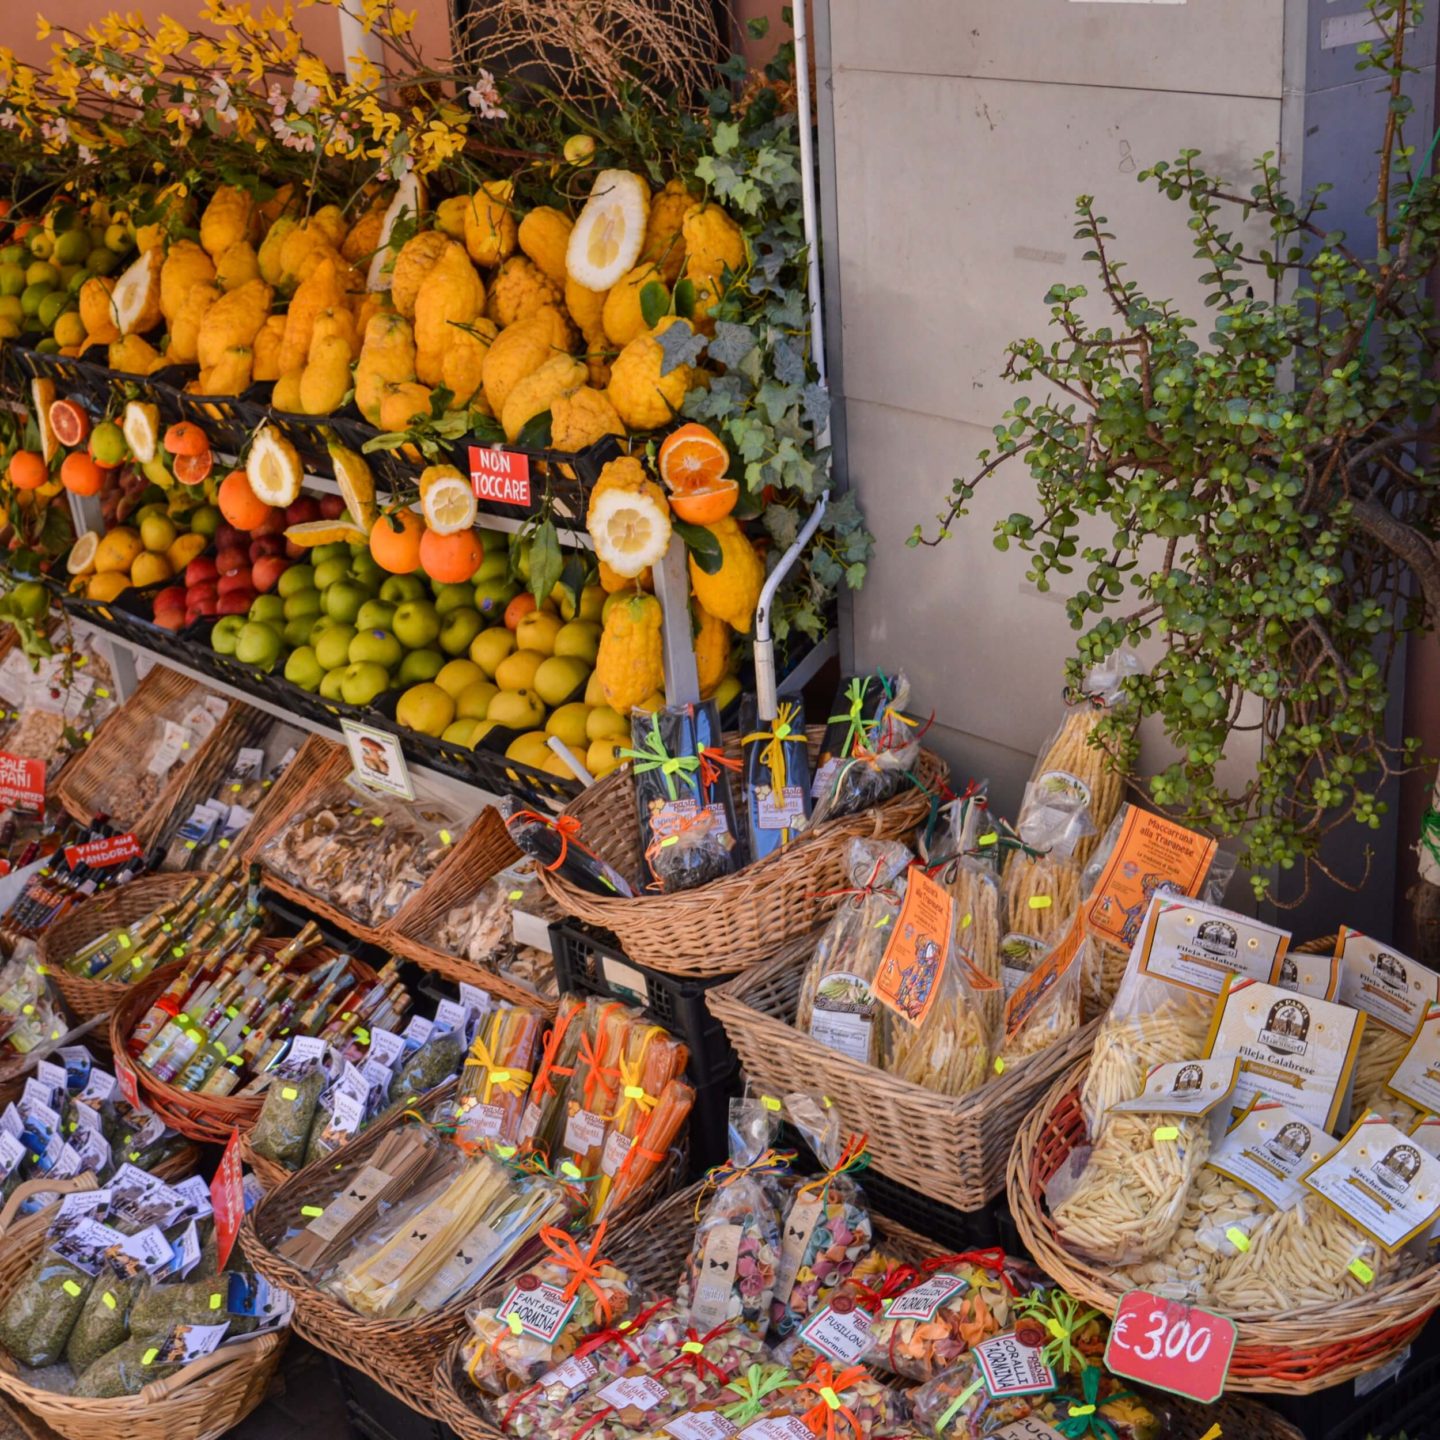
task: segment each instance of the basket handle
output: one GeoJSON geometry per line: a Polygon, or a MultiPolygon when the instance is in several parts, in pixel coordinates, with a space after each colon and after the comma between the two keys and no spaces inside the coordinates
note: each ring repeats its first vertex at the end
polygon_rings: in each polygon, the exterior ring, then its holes
{"type": "Polygon", "coordinates": [[[226,1365],[258,1358],[250,1353],[259,1348],[264,1340],[278,1338],[277,1332],[269,1332],[252,1341],[248,1340],[228,1347],[223,1344],[172,1375],[146,1384],[137,1394],[137,1398],[147,1401],[158,1401],[166,1398],[179,1389],[226,1365]]]}
{"type": "Polygon", "coordinates": [[[98,1184],[93,1173],[86,1173],[70,1179],[56,1180],[39,1177],[25,1181],[18,1185],[0,1212],[0,1237],[8,1230],[22,1204],[34,1195],[46,1193],[53,1193],[62,1195],[98,1189],[98,1184]]]}

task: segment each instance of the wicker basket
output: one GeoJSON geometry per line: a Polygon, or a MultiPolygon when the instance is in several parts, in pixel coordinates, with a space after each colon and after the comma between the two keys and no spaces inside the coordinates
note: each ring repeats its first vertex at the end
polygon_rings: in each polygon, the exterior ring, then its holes
{"type": "MultiPolygon", "coordinates": [[[[39,961],[69,1010],[80,1019],[109,1014],[132,993],[133,985],[115,980],[94,980],[70,974],[63,962],[90,942],[118,928],[126,927],[177,901],[191,884],[209,877],[193,874],[144,876],[120,888],[103,892],[75,908],[40,937],[39,961]]],[[[172,977],[177,967],[172,964],[153,971],[152,976],[172,977]]]]}
{"type": "Polygon", "coordinates": [[[348,749],[344,746],[315,734],[307,738],[290,764],[255,811],[251,822],[241,834],[237,847],[244,861],[254,861],[259,851],[295,813],[300,798],[308,792],[317,775],[323,775],[327,781],[344,774],[349,764],[348,749]]]}
{"type": "Polygon", "coordinates": [[[251,1170],[267,1193],[276,1189],[293,1175],[297,1173],[265,1157],[255,1153],[250,1142],[250,1130],[241,1132],[240,1141],[241,1156],[244,1164],[251,1170]]]}
{"type": "MultiPolygon", "coordinates": [[[[133,771],[155,733],[158,718],[199,700],[207,693],[200,683],[158,664],[143,678],[132,697],[107,719],[85,751],[66,767],[58,786],[58,798],[68,813],[83,824],[99,813],[111,813],[107,794],[110,781],[117,772],[133,771]]],[[[114,815],[116,822],[131,825],[143,850],[148,849],[171,810],[176,794],[197,779],[210,786],[219,782],[236,734],[243,734],[256,713],[249,707],[231,702],[225,716],[185,763],[175,765],[152,804],[140,815],[114,815]]]]}
{"type": "Polygon", "coordinates": [[[816,937],[807,935],[769,962],[707,992],[706,1002],[727,1033],[751,1081],[774,1093],[818,1089],[834,1097],[849,1097],[852,1108],[863,1111],[872,1165],[880,1172],[959,1210],[979,1210],[1004,1188],[1006,1162],[1015,1131],[1045,1087],[1090,1049],[1098,1022],[1089,1023],[969,1095],[951,1099],[833,1051],[794,1027],[799,994],[816,937]]]}
{"type": "MultiPolygon", "coordinates": [[[[278,1256],[273,1248],[294,1228],[303,1223],[301,1207],[326,1201],[334,1193],[337,1170],[353,1173],[363,1166],[381,1138],[407,1119],[398,1109],[329,1157],[327,1165],[314,1165],[294,1174],[255,1205],[247,1215],[239,1235],[246,1258],[257,1272],[295,1297],[293,1328],[301,1337],[347,1364],[364,1370],[373,1381],[419,1412],[438,1419],[434,1380],[435,1365],[461,1327],[472,1296],[463,1296],[426,1315],[405,1319],[365,1319],[338,1299],[317,1289],[307,1275],[278,1256]]],[[[678,1151],[658,1171],[651,1185],[617,1221],[622,1224],[668,1192],[681,1166],[678,1151]]],[[[454,1081],[432,1095],[442,1103],[454,1081]]]]}
{"type": "MultiPolygon", "coordinates": [[[[921,786],[912,786],[874,809],[820,824],[789,845],[734,874],[689,891],[627,899],[602,898],[577,887],[557,873],[542,870],[542,880],[550,896],[567,913],[615,934],[629,958],[656,969],[691,977],[727,976],[764,962],[788,941],[811,930],[838,906],[845,885],[848,842],[854,838],[903,839],[921,823],[949,771],[943,760],[924,750],[916,770],[921,786]]],[[[625,766],[588,789],[563,812],[580,823],[580,839],[628,878],[644,872],[631,767],[625,766]]],[[[812,758],[824,731],[810,728],[812,758]]],[[[733,736],[725,748],[732,757],[739,753],[733,736]]]]}
{"type": "Polygon", "coordinates": [[[450,980],[474,984],[501,999],[539,1009],[553,1015],[558,1003],[484,966],[435,948],[432,937],[452,908],[475,895],[497,873],[522,858],[496,808],[488,805],[415,897],[382,932],[382,943],[390,950],[450,980]]]}
{"type": "MultiPolygon", "coordinates": [[[[21,1367],[0,1350],[0,1391],[68,1440],[212,1440],[235,1426],[263,1400],[274,1377],[287,1337],[283,1330],[221,1347],[170,1377],[147,1385],[136,1396],[107,1399],[76,1398],[32,1385],[21,1367]]],[[[7,1233],[0,1249],[0,1305],[25,1278],[45,1242],[43,1228],[24,1235],[7,1233]]],[[[57,1191],[82,1187],[73,1182],[40,1181],[36,1187],[57,1191]]],[[[25,1196],[20,1186],[7,1205],[1,1224],[25,1196]]]]}
{"type": "MultiPolygon", "coordinates": [[[[1237,1321],[1238,1339],[1226,1385],[1233,1391],[1298,1395],[1347,1382],[1379,1365],[1414,1339],[1440,1303],[1440,1267],[1432,1266],[1409,1279],[1381,1285],[1361,1297],[1301,1311],[1278,1321],[1237,1321]]],[[[1078,1098],[1088,1069],[1088,1059],[1060,1078],[1018,1130],[1007,1173],[1009,1201],[1020,1235],[1041,1268],[1077,1298],[1113,1316],[1123,1293],[1132,1287],[1108,1268],[1090,1265],[1065,1249],[1044,1205],[1044,1187],[1088,1134],[1078,1098]]]]}
{"type": "MultiPolygon", "coordinates": [[[[205,1143],[226,1144],[235,1130],[245,1131],[257,1120],[264,1103],[263,1096],[201,1096],[158,1081],[129,1056],[126,1043],[131,1032],[166,986],[165,977],[152,977],[144,984],[134,987],[110,1018],[110,1036],[117,1076],[123,1071],[132,1078],[143,1101],[168,1125],[188,1138],[205,1143]]],[[[297,962],[298,969],[309,970],[331,962],[339,952],[324,945],[311,948],[297,962]]],[[[352,958],[349,971],[361,982],[375,979],[375,972],[368,965],[352,958]]],[[[288,943],[282,937],[260,941],[260,946],[274,955],[288,943]]]]}

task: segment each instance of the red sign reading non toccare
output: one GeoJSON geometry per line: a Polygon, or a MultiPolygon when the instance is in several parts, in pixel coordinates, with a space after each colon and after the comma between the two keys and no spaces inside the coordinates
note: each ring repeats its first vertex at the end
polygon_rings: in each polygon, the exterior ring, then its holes
{"type": "Polygon", "coordinates": [[[233,1131],[210,1185],[217,1245],[217,1273],[223,1271],[244,1218],[245,1203],[239,1129],[233,1131]]]}
{"type": "Polygon", "coordinates": [[[66,862],[72,869],[81,864],[86,865],[93,869],[109,867],[140,856],[142,852],[137,839],[132,832],[102,838],[80,844],[65,847],[66,862]]]}
{"type": "Polygon", "coordinates": [[[1213,1403],[1221,1397],[1236,1342],[1236,1326],[1229,1318],[1137,1288],[1122,1296],[1109,1334],[1104,1363],[1114,1374],[1204,1403],[1213,1403]]]}
{"type": "Polygon", "coordinates": [[[45,801],[46,762],[0,751],[0,808],[16,808],[30,810],[43,810],[45,801]]]}
{"type": "Polygon", "coordinates": [[[531,503],[530,459],[527,455],[506,450],[489,449],[473,445],[469,447],[472,488],[477,499],[527,508],[531,503]]]}

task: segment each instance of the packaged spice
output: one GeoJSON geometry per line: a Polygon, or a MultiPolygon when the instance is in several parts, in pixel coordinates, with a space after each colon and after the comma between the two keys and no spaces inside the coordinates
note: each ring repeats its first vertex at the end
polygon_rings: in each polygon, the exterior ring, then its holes
{"type": "Polygon", "coordinates": [[[769,1324],[780,1251],[780,1228],[774,1195],[768,1184],[787,1170],[787,1157],[779,1157],[769,1148],[773,1136],[772,1113],[756,1101],[732,1100],[729,1126],[730,1158],[706,1178],[714,1190],[701,1217],[677,1291],[678,1308],[700,1330],[732,1322],[762,1335],[769,1324]]]}
{"type": "Polygon", "coordinates": [[[740,721],[742,769],[750,860],[761,860],[795,839],[807,826],[812,805],[808,742],[805,729],[803,700],[780,699],[774,718],[759,717],[756,697],[742,696],[740,721]]]}
{"type": "Polygon", "coordinates": [[[87,1270],[57,1249],[60,1240],[53,1234],[23,1281],[10,1293],[0,1314],[0,1343],[17,1362],[35,1369],[55,1363],[63,1356],[68,1338],[86,1302],[99,1267],[98,1252],[91,1248],[89,1262],[95,1267],[87,1270]]]}
{"type": "Polygon", "coordinates": [[[77,1377],[101,1356],[129,1337],[129,1309],[133,1301],[149,1282],[149,1277],[142,1272],[131,1275],[107,1262],[98,1274],[66,1343],[65,1359],[77,1377]]]}
{"type": "Polygon", "coordinates": [[[328,1084],[323,1058],[308,1058],[297,1063],[282,1062],[266,1092],[263,1108],[250,1134],[250,1144],[256,1154],[288,1169],[297,1169],[303,1162],[319,1099],[328,1084]]]}
{"type": "Polygon", "coordinates": [[[853,677],[842,683],[822,744],[819,765],[813,787],[814,803],[811,825],[876,806],[915,782],[913,773],[919,757],[921,725],[902,713],[910,698],[910,684],[903,674],[891,678],[879,672],[869,675],[853,677]]]}
{"type": "Polygon", "coordinates": [[[153,1337],[131,1337],[97,1359],[77,1380],[73,1393],[78,1398],[105,1399],[136,1395],[146,1385],[173,1375],[181,1369],[184,1362],[180,1360],[167,1361],[162,1359],[153,1337]]]}
{"type": "Polygon", "coordinates": [[[585,1251],[566,1232],[546,1228],[539,1235],[550,1256],[528,1267],[513,1282],[468,1312],[469,1332],[461,1351],[466,1376],[479,1388],[498,1395],[535,1381],[571,1353],[592,1333],[612,1329],[624,1318],[633,1298],[626,1275],[601,1255],[606,1228],[602,1221],[585,1251]]]}
{"type": "Polygon", "coordinates": [[[500,809],[510,835],[515,844],[547,871],[559,873],[579,888],[603,896],[633,898],[635,892],[629,882],[582,841],[578,819],[565,815],[553,817],[529,809],[507,797],[501,803],[500,809]]]}
{"type": "Polygon", "coordinates": [[[402,1064],[391,1085],[391,1095],[402,1101],[424,1095],[446,1081],[460,1069],[466,1052],[464,1035],[455,1029],[432,1029],[431,1033],[402,1064]]]}

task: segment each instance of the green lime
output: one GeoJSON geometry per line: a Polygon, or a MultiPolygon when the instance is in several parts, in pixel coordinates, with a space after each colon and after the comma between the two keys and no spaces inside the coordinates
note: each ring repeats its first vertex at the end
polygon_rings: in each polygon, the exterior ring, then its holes
{"type": "Polygon", "coordinates": [[[78,264],[84,261],[92,248],[91,237],[85,230],[73,229],[61,234],[55,242],[54,257],[59,264],[65,265],[78,264]]]}
{"type": "Polygon", "coordinates": [[[129,449],[120,426],[111,421],[106,421],[94,427],[90,436],[89,448],[92,458],[99,464],[106,467],[118,466],[126,459],[129,449]]]}
{"type": "Polygon", "coordinates": [[[0,265],[17,265],[23,268],[29,259],[28,253],[23,245],[16,243],[0,248],[0,265]]]}
{"type": "Polygon", "coordinates": [[[72,302],[73,297],[65,290],[52,291],[42,299],[37,311],[38,318],[46,329],[53,329],[54,323],[72,302]]]}
{"type": "Polygon", "coordinates": [[[86,269],[91,275],[110,276],[120,267],[121,257],[105,246],[92,251],[86,262],[86,269]]]}
{"type": "Polygon", "coordinates": [[[67,282],[66,290],[69,295],[77,296],[90,276],[88,272],[81,268],[76,271],[67,282]]]}
{"type": "Polygon", "coordinates": [[[189,518],[190,527],[193,532],[212,539],[217,531],[222,519],[221,513],[216,507],[209,505],[200,505],[192,512],[189,518]]]}
{"type": "Polygon", "coordinates": [[[32,581],[17,585],[9,594],[16,613],[22,618],[29,620],[37,619],[47,611],[49,603],[48,593],[43,585],[32,581]]]}
{"type": "Polygon", "coordinates": [[[44,335],[36,344],[35,348],[38,352],[48,354],[57,354],[60,348],[59,342],[52,335],[44,335]]]}

